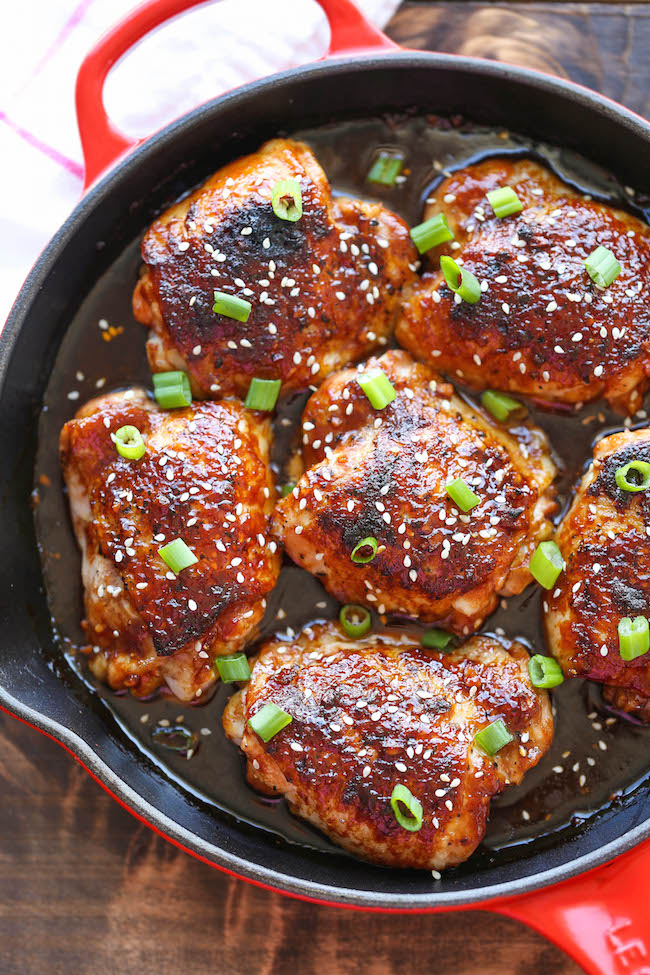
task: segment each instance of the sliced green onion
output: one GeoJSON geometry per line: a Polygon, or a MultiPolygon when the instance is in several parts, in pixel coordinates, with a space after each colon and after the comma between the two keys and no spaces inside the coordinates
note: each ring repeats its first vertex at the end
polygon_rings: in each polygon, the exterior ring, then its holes
{"type": "Polygon", "coordinates": [[[523,205],[516,193],[511,187],[506,186],[492,191],[487,192],[486,196],[493,210],[496,217],[500,219],[510,215],[519,213],[523,210],[523,205]]]}
{"type": "Polygon", "coordinates": [[[461,269],[457,263],[451,258],[447,256],[443,256],[440,260],[440,265],[447,284],[450,289],[468,303],[473,304],[478,302],[481,296],[481,290],[480,285],[477,279],[472,273],[465,269],[461,269]]]}
{"type": "Polygon", "coordinates": [[[639,616],[633,620],[628,617],[621,619],[618,625],[619,649],[621,658],[627,661],[632,660],[647,653],[650,648],[650,627],[648,621],[645,617],[639,616]]]}
{"type": "Polygon", "coordinates": [[[242,652],[229,655],[216,657],[213,663],[213,669],[216,665],[216,669],[223,683],[230,683],[249,680],[251,675],[250,667],[246,655],[242,652]]]}
{"type": "Polygon", "coordinates": [[[423,822],[423,810],[422,805],[418,799],[413,795],[407,787],[401,784],[397,784],[394,788],[392,793],[390,802],[395,818],[401,827],[411,832],[417,832],[422,828],[423,822]]]}
{"type": "Polygon", "coordinates": [[[254,377],[251,382],[245,401],[245,407],[256,410],[265,411],[270,411],[274,409],[277,401],[281,386],[281,380],[271,380],[254,377]]]}
{"type": "Polygon", "coordinates": [[[528,666],[531,682],[535,688],[546,689],[550,689],[563,683],[564,679],[562,671],[559,665],[552,657],[548,657],[540,654],[536,654],[529,659],[528,666]]]}
{"type": "Polygon", "coordinates": [[[453,635],[439,628],[432,628],[423,633],[421,639],[421,645],[426,648],[431,649],[436,649],[441,651],[452,650],[455,644],[455,639],[453,635]]]}
{"type": "Polygon", "coordinates": [[[445,486],[445,490],[453,501],[463,512],[467,512],[471,510],[480,503],[481,499],[461,478],[458,478],[445,486]]]}
{"type": "Polygon", "coordinates": [[[396,392],[392,384],[386,375],[380,369],[374,369],[369,372],[357,375],[357,380],[373,407],[377,409],[382,409],[394,400],[396,396],[396,392]]]}
{"type": "Polygon", "coordinates": [[[621,266],[612,252],[607,248],[603,246],[598,246],[583,262],[592,280],[597,287],[604,288],[612,284],[621,272],[621,266]]]}
{"type": "Polygon", "coordinates": [[[293,718],[287,713],[273,703],[268,702],[248,720],[248,724],[257,735],[265,742],[267,742],[286,726],[292,722],[293,718]]]}
{"type": "Polygon", "coordinates": [[[280,493],[283,498],[288,496],[293,490],[296,486],[294,482],[288,482],[280,486],[280,493]]]}
{"type": "Polygon", "coordinates": [[[358,564],[366,564],[372,561],[377,553],[378,545],[377,539],[369,535],[357,543],[350,556],[352,561],[358,564]]]}
{"type": "Polygon", "coordinates": [[[191,405],[192,400],[191,387],[187,373],[179,370],[153,374],[154,395],[160,406],[167,409],[183,407],[191,405]]]}
{"type": "Polygon", "coordinates": [[[285,179],[279,181],[275,186],[272,193],[272,205],[275,215],[284,221],[296,222],[302,217],[303,209],[301,187],[297,180],[293,179],[285,179]]]}
{"type": "Polygon", "coordinates": [[[552,541],[543,541],[538,546],[529,564],[529,570],[536,581],[548,591],[552,588],[564,567],[563,557],[557,544],[552,541]]]}
{"type": "Polygon", "coordinates": [[[499,718],[488,726],[475,734],[474,739],[475,743],[481,747],[486,753],[492,756],[494,755],[505,746],[514,740],[503,720],[499,718]]]}
{"type": "Polygon", "coordinates": [[[198,734],[181,724],[177,724],[170,726],[165,726],[157,725],[151,732],[152,740],[158,745],[188,757],[195,752],[199,744],[198,734]]]}
{"type": "Polygon", "coordinates": [[[243,323],[247,322],[252,309],[251,303],[237,296],[231,294],[215,291],[214,298],[213,312],[243,323]]]}
{"type": "Polygon", "coordinates": [[[159,555],[167,565],[172,572],[177,575],[184,569],[198,562],[198,559],[181,538],[176,538],[157,551],[159,555]]]}
{"type": "Polygon", "coordinates": [[[615,473],[615,480],[618,487],[622,490],[635,493],[650,489],[650,463],[638,460],[635,460],[617,469],[615,473]]]}
{"type": "Polygon", "coordinates": [[[356,604],[346,604],[341,609],[339,615],[339,621],[346,635],[352,638],[357,638],[362,636],[370,630],[372,621],[370,612],[366,607],[356,604]]]}
{"type": "Polygon", "coordinates": [[[388,186],[393,186],[403,167],[404,161],[404,156],[400,151],[384,150],[379,150],[371,167],[366,178],[368,182],[381,184],[388,186]]]}
{"type": "Polygon", "coordinates": [[[440,244],[454,239],[454,235],[449,227],[445,214],[439,214],[410,229],[410,235],[419,253],[423,253],[440,244]]]}
{"type": "Polygon", "coordinates": [[[522,403],[498,391],[488,390],[481,394],[481,403],[497,420],[502,422],[508,419],[509,415],[513,412],[522,408],[522,403]]]}
{"type": "Polygon", "coordinates": [[[140,432],[136,426],[127,425],[118,429],[114,436],[114,440],[117,451],[123,458],[131,460],[140,460],[146,451],[145,443],[140,432]]]}

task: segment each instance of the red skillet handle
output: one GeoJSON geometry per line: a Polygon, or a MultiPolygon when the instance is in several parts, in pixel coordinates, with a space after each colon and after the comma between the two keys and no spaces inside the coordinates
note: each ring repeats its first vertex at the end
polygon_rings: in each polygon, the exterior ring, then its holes
{"type": "MultiPolygon", "coordinates": [[[[107,115],[103,101],[104,82],[111,68],[128,50],[148,33],[169,19],[207,0],[148,0],[133,11],[101,38],[84,60],[78,73],[76,85],[76,111],[85,164],[85,189],[107,168],[136,144],[136,140],[130,140],[113,127],[107,115]]],[[[364,54],[398,47],[365,19],[351,0],[318,0],[329,21],[331,38],[328,56],[364,54]]]]}
{"type": "Polygon", "coordinates": [[[569,881],[534,893],[488,905],[489,910],[523,921],[563,949],[590,975],[650,975],[650,841],[646,841],[612,863],[569,881]]]}

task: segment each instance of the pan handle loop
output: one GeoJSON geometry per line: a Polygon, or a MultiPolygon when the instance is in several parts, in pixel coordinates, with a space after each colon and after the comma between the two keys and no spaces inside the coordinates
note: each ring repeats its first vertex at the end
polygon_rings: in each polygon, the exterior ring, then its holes
{"type": "MultiPolygon", "coordinates": [[[[139,142],[122,135],[113,125],[106,112],[103,99],[103,87],[109,71],[122,56],[148,33],[168,20],[206,1],[202,0],[147,0],[106,33],[84,59],[77,77],[75,94],[77,118],[83,152],[85,168],[84,190],[104,171],[139,142]]],[[[326,56],[347,56],[400,49],[365,18],[351,0],[317,0],[327,16],[331,32],[330,46],[326,56]]]]}
{"type": "Polygon", "coordinates": [[[518,897],[485,905],[486,909],[521,921],[539,932],[572,956],[588,975],[650,975],[650,839],[605,866],[560,884],[518,897]]]}
{"type": "Polygon", "coordinates": [[[381,31],[368,21],[352,0],[317,0],[327,16],[331,33],[330,44],[326,57],[350,56],[377,53],[383,51],[398,51],[402,49],[381,31]]]}

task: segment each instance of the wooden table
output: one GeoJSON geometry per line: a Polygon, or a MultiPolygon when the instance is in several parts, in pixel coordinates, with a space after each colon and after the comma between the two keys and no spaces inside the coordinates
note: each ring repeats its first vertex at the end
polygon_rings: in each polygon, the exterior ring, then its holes
{"type": "MultiPolygon", "coordinates": [[[[377,916],[317,907],[269,893],[223,875],[165,843],[121,808],[58,746],[13,720],[0,715],[0,975],[85,975],[135,973],[165,975],[181,972],[266,975],[287,970],[298,975],[412,971],[440,975],[578,975],[576,964],[522,925],[485,913],[438,916],[377,916]]],[[[500,4],[405,2],[387,29],[391,36],[404,45],[499,59],[554,72],[600,90],[644,115],[650,115],[650,4],[564,3],[517,2],[500,4]]]]}

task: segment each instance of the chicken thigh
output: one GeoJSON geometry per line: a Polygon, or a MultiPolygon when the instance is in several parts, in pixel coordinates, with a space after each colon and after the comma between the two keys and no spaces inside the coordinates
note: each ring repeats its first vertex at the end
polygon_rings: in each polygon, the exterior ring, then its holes
{"type": "Polygon", "coordinates": [[[619,647],[618,625],[622,618],[650,617],[650,491],[623,491],[616,482],[616,471],[632,461],[650,462],[650,429],[608,435],[596,445],[593,462],[582,479],[571,507],[561,524],[556,539],[567,566],[545,602],[545,622],[549,647],[567,676],[578,676],[604,683],[604,697],[617,708],[650,723],[650,652],[630,660],[622,659],[619,647]]]}
{"type": "Polygon", "coordinates": [[[134,315],[151,328],[147,354],[153,372],[182,368],[189,373],[195,397],[245,396],[252,378],[281,379],[284,392],[315,385],[334,370],[360,359],[392,336],[401,285],[413,279],[417,256],[405,222],[379,204],[333,197],[328,181],[312,152],[304,143],[277,139],[257,151],[222,168],[201,187],[157,219],[146,234],[141,249],[146,268],[134,292],[134,315]],[[299,182],[302,196],[302,216],[296,221],[282,220],[274,212],[271,199],[275,185],[290,178],[299,182]],[[215,291],[239,297],[253,306],[245,323],[213,312],[215,291]]]}
{"type": "Polygon", "coordinates": [[[455,298],[439,269],[425,274],[406,299],[395,334],[400,344],[444,373],[476,389],[493,388],[523,393],[549,403],[580,404],[603,396],[620,411],[637,411],[649,384],[650,364],[650,228],[631,214],[578,194],[543,166],[530,160],[491,159],[455,172],[438,187],[427,216],[444,212],[456,236],[456,250],[445,244],[438,253],[450,253],[483,284],[481,298],[475,305],[455,298]],[[621,274],[603,290],[592,281],[583,262],[599,245],[609,249],[621,265],[621,274]],[[485,194],[504,185],[514,189],[523,205],[522,213],[497,220],[485,194]]]}
{"type": "Polygon", "coordinates": [[[357,381],[359,372],[352,368],[330,377],[308,401],[302,420],[304,473],[293,490],[276,508],[274,526],[292,560],[317,575],[334,596],[342,601],[369,604],[381,614],[391,612],[443,623],[457,632],[466,633],[478,628],[503,595],[518,593],[532,580],[527,566],[538,542],[552,532],[548,515],[555,509],[551,487],[556,472],[543,432],[529,424],[501,425],[465,402],[427,366],[414,363],[406,353],[396,349],[366,363],[367,370],[380,369],[395,387],[396,398],[382,410],[375,410],[357,381]],[[449,483],[460,478],[479,501],[471,511],[460,510],[445,489],[449,483]],[[356,545],[369,537],[376,546],[374,557],[362,563],[352,560],[356,545]]]}
{"type": "Polygon", "coordinates": [[[509,784],[517,784],[548,750],[553,736],[553,722],[547,693],[533,689],[527,669],[528,653],[518,644],[503,645],[492,638],[474,636],[458,651],[443,653],[423,649],[412,634],[388,630],[351,641],[335,623],[307,627],[296,639],[266,642],[257,656],[249,683],[232,697],[222,717],[226,734],[245,751],[249,784],[265,793],[285,796],[292,811],[322,830],[336,843],[360,857],[389,866],[438,870],[461,863],[473,853],[484,835],[491,799],[509,784]],[[400,825],[391,806],[391,797],[397,785],[405,786],[422,806],[422,827],[415,831],[400,825]],[[269,702],[291,715],[291,722],[265,743],[247,722],[269,702]],[[491,757],[474,739],[476,733],[501,718],[513,740],[491,757]]]}
{"type": "Polygon", "coordinates": [[[112,687],[145,696],[164,683],[184,702],[199,696],[214,681],[213,656],[240,649],[263,615],[266,595],[278,580],[280,556],[268,530],[274,487],[268,464],[270,424],[236,402],[195,404],[185,409],[163,412],[142,390],[127,390],[90,401],[63,428],[60,440],[61,460],[69,495],[74,528],[82,555],[87,651],[93,673],[112,687]],[[121,457],[112,438],[125,425],[137,427],[146,443],[146,454],[137,461],[121,457]],[[197,561],[175,574],[160,556],[159,549],[180,537],[197,561]]]}

